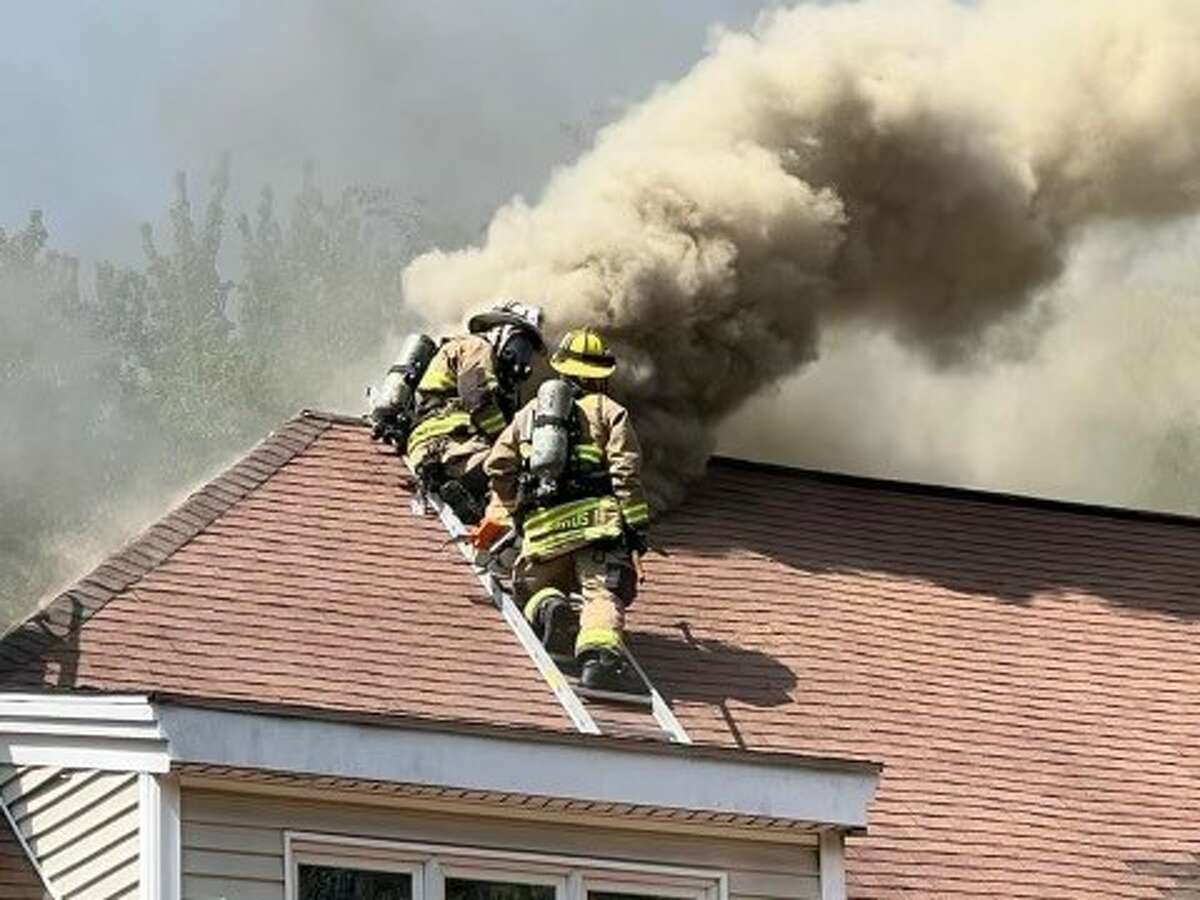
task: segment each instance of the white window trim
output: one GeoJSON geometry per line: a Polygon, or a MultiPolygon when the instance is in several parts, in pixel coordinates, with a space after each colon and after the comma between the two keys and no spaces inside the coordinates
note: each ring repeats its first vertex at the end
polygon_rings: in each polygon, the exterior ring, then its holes
{"type": "Polygon", "coordinates": [[[482,878],[552,885],[556,888],[556,900],[586,900],[588,889],[646,893],[697,900],[729,900],[727,874],[722,871],[588,857],[501,850],[455,845],[404,842],[312,832],[288,831],[284,833],[285,863],[285,900],[298,900],[298,870],[301,862],[413,873],[413,900],[444,900],[443,886],[446,877],[482,878]]]}
{"type": "Polygon", "coordinates": [[[847,894],[845,863],[845,840],[842,832],[828,830],[821,833],[819,840],[820,895],[822,900],[846,900],[847,894]]]}
{"type": "Polygon", "coordinates": [[[181,893],[180,787],[177,778],[142,772],[139,776],[139,827],[140,843],[139,878],[141,886],[141,897],[145,900],[179,900],[181,893]]]}

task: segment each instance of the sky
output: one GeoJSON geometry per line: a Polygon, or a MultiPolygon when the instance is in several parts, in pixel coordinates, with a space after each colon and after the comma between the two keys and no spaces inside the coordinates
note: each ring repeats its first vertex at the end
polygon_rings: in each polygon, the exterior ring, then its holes
{"type": "Polygon", "coordinates": [[[201,182],[224,151],[232,154],[235,197],[248,206],[263,184],[294,185],[306,160],[316,161],[323,183],[383,183],[427,203],[433,217],[472,237],[494,208],[515,194],[536,195],[554,167],[577,156],[594,131],[661,82],[679,77],[703,54],[712,26],[747,27],[765,4],[733,0],[643,3],[561,2],[484,3],[346,2],[247,3],[228,0],[178,0],[174,2],[71,0],[40,4],[3,0],[0,36],[0,225],[19,226],[29,208],[45,209],[55,246],[83,256],[137,260],[137,224],[159,217],[177,169],[201,182]]]}

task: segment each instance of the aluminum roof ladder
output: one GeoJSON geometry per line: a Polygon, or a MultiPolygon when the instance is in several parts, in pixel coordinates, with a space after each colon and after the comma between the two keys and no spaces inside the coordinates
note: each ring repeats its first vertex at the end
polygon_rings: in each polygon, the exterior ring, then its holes
{"type": "Polygon", "coordinates": [[[477,576],[485,591],[533,662],[578,731],[584,733],[650,738],[688,744],[692,740],[629,649],[625,648],[625,657],[649,690],[646,695],[619,694],[582,688],[575,678],[563,672],[535,634],[510,593],[491,569],[478,565],[470,543],[468,530],[454,512],[435,495],[423,494],[419,491],[413,502],[414,513],[424,515],[430,507],[439,517],[451,539],[458,547],[477,576]],[[613,721],[607,710],[617,708],[643,708],[654,726],[642,728],[620,721],[613,721]]]}

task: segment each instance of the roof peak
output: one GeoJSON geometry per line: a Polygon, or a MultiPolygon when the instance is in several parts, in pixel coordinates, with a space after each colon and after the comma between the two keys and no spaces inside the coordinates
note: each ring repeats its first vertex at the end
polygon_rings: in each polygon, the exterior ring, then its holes
{"type": "Polygon", "coordinates": [[[710,457],[710,464],[718,467],[786,476],[809,481],[879,491],[972,501],[999,505],[1043,509],[1076,514],[1145,521],[1194,527],[1200,526],[1200,516],[1130,507],[1125,507],[964,486],[947,485],[785,465],[716,454],[710,457]]]}
{"type": "MultiPolygon", "coordinates": [[[[720,454],[710,456],[709,465],[785,476],[870,490],[884,490],[899,493],[973,501],[999,505],[1052,510],[1076,514],[1145,521],[1194,527],[1200,526],[1200,516],[1184,513],[1170,512],[1084,501],[959,485],[949,485],[774,463],[720,454]]],[[[299,415],[333,424],[366,426],[363,417],[337,412],[303,409],[299,415]]]]}

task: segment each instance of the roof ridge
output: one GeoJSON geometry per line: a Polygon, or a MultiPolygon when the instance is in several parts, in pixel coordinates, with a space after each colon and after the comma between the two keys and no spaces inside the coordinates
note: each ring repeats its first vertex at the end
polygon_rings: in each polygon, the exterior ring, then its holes
{"type": "Polygon", "coordinates": [[[787,465],[718,454],[712,454],[707,463],[723,468],[789,477],[809,481],[877,491],[887,490],[895,493],[973,501],[998,505],[1051,510],[1072,514],[1136,520],[1189,527],[1200,527],[1200,515],[1111,505],[960,485],[950,485],[787,465]]]}
{"type": "Polygon", "coordinates": [[[300,411],[299,416],[326,421],[331,424],[359,426],[366,427],[368,423],[364,416],[333,411],[305,408],[300,411]]]}
{"type": "Polygon", "coordinates": [[[168,512],[118,551],[106,557],[92,571],[50,599],[0,636],[0,657],[5,665],[43,653],[47,640],[64,640],[119,594],[128,589],[176,553],[221,516],[272,477],[292,459],[309,448],[325,431],[346,417],[304,409],[269,435],[231,466],[192,492],[184,502],[168,512]]]}

